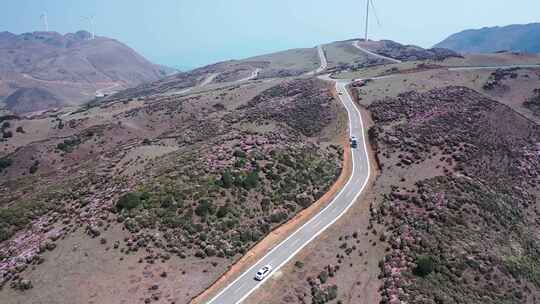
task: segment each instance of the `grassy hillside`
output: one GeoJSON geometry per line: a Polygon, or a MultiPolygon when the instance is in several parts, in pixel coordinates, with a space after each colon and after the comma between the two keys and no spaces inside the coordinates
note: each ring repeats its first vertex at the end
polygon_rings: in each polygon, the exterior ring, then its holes
{"type": "Polygon", "coordinates": [[[158,96],[144,99],[128,98],[84,108],[64,116],[40,116],[30,119],[13,116],[2,117],[0,148],[0,188],[3,194],[0,200],[0,287],[0,303],[38,302],[65,303],[74,298],[105,303],[120,301],[136,302],[157,297],[184,304],[207,287],[262,238],[322,196],[340,174],[343,149],[336,143],[342,139],[345,115],[327,84],[314,78],[243,83],[187,96],[158,96]],[[80,293],[78,286],[87,286],[90,291],[80,293]],[[152,288],[159,285],[159,293],[152,288]]]}

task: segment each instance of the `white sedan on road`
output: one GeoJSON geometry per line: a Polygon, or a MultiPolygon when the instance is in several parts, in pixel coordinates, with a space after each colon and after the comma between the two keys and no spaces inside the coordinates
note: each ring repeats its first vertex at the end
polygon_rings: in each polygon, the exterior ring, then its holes
{"type": "Polygon", "coordinates": [[[272,266],[271,265],[267,265],[263,267],[258,271],[257,272],[255,276],[255,280],[261,281],[270,274],[272,270],[272,266]]]}

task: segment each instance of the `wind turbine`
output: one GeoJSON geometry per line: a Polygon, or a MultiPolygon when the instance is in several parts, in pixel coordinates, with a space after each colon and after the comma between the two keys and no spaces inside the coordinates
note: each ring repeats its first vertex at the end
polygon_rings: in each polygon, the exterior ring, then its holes
{"type": "Polygon", "coordinates": [[[89,16],[91,17],[84,17],[84,19],[89,21],[91,34],[92,35],[91,38],[92,40],[95,39],[94,21],[94,16],[89,16]]]}
{"type": "Polygon", "coordinates": [[[49,26],[48,21],[47,14],[48,13],[44,12],[40,15],[40,17],[43,21],[44,23],[45,31],[48,32],[49,30],[49,26]]]}

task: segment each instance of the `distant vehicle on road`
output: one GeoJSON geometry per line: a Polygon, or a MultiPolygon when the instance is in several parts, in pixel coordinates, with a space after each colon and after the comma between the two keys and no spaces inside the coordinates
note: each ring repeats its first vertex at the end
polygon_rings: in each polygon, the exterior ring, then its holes
{"type": "Polygon", "coordinates": [[[255,276],[255,280],[260,281],[261,281],[270,274],[272,270],[272,266],[270,265],[266,265],[263,267],[258,271],[257,272],[255,276]]]}
{"type": "Polygon", "coordinates": [[[353,135],[350,139],[351,146],[354,150],[355,149],[358,147],[358,139],[354,136],[353,135]]]}

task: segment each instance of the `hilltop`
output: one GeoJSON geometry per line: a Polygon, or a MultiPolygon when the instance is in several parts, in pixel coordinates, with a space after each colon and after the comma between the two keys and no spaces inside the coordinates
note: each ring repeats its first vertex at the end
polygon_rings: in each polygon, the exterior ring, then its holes
{"type": "Polygon", "coordinates": [[[92,38],[91,34],[85,31],[81,31],[63,35],[56,32],[36,32],[17,35],[7,32],[0,33],[0,101],[4,100],[7,109],[15,113],[23,113],[46,110],[67,105],[79,105],[95,97],[96,92],[106,93],[111,90],[118,90],[163,78],[169,71],[151,63],[126,45],[116,40],[105,37],[92,38]]]}
{"type": "Polygon", "coordinates": [[[491,53],[501,51],[509,51],[531,53],[540,53],[540,23],[533,23],[522,25],[510,25],[502,27],[487,27],[480,29],[472,29],[463,31],[452,35],[436,45],[435,47],[446,48],[463,53],[491,53]]]}

